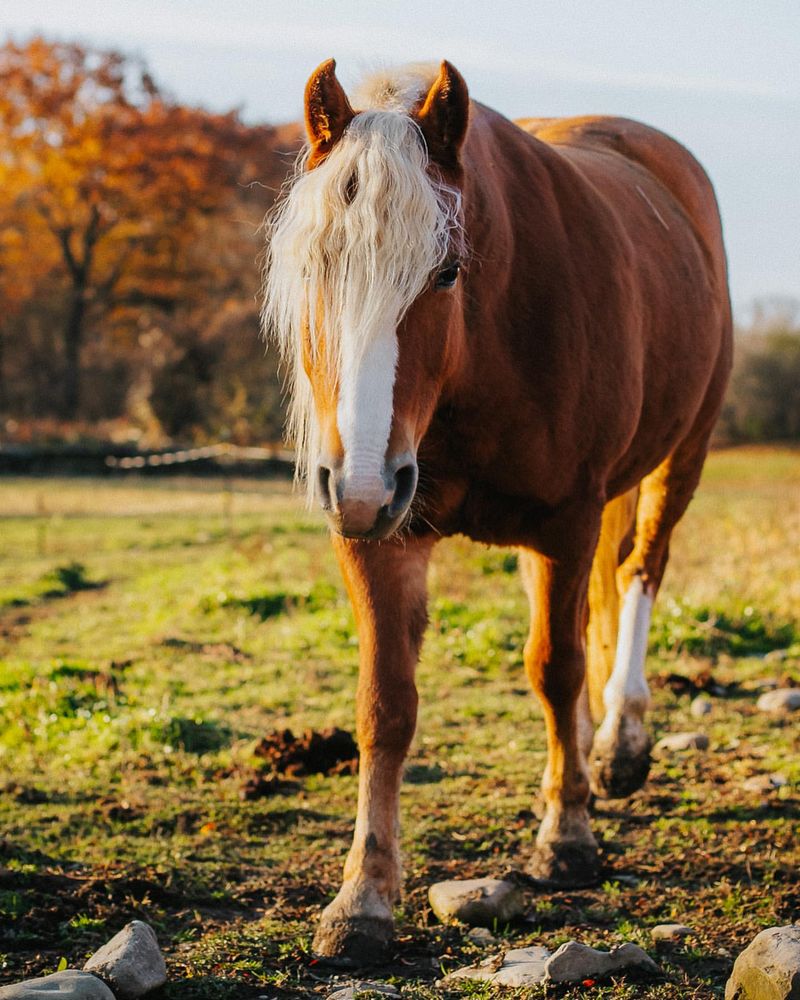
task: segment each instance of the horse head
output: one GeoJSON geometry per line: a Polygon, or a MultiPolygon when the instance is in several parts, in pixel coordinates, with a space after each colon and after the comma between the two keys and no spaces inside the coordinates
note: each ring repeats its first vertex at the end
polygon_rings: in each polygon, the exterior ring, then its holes
{"type": "Polygon", "coordinates": [[[290,432],[297,450],[299,475],[307,481],[310,496],[316,494],[335,531],[350,537],[383,539],[401,527],[410,512],[418,481],[417,450],[457,369],[463,338],[463,274],[465,251],[461,201],[461,149],[468,123],[469,97],[462,76],[447,61],[436,71],[412,69],[403,77],[376,77],[363,97],[364,110],[355,110],[336,77],[333,59],[312,73],[305,93],[305,118],[309,142],[297,174],[272,216],[265,286],[265,321],[277,337],[290,376],[290,432]]]}

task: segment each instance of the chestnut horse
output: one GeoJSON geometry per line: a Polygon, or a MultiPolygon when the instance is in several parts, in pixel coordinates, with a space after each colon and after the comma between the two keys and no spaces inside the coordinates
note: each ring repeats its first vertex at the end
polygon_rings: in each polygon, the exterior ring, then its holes
{"type": "Polygon", "coordinates": [[[392,906],[399,895],[398,798],[404,760],[415,730],[417,703],[414,675],[426,622],[426,570],[436,541],[457,532],[482,542],[517,547],[533,619],[523,661],[547,723],[548,757],[542,785],[544,813],[528,872],[558,885],[585,884],[598,874],[598,852],[586,808],[590,794],[625,797],[643,783],[649,767],[649,741],[642,721],[649,701],[644,666],[651,609],[665,569],[670,535],[697,486],[731,363],[731,318],[720,220],[711,184],[693,156],[666,135],[633,121],[604,117],[510,120],[471,99],[455,67],[413,67],[369,79],[351,106],[329,60],[313,72],[305,93],[308,144],[298,172],[272,216],[265,284],[265,324],[277,338],[290,374],[291,425],[300,471],[328,515],[338,561],[353,605],[361,644],[356,723],[361,754],[358,812],[341,890],[324,912],[314,943],[319,955],[368,959],[384,950],[393,934],[392,906]]]}

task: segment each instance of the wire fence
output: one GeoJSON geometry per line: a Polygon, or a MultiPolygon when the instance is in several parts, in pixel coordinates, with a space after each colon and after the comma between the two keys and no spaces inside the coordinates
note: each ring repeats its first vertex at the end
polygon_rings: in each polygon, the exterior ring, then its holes
{"type": "Polygon", "coordinates": [[[278,463],[290,469],[294,466],[294,456],[291,451],[278,447],[243,447],[224,443],[214,445],[141,455],[119,457],[115,456],[107,456],[105,461],[109,468],[125,470],[149,468],[179,465],[201,461],[215,461],[224,466],[239,463],[278,463]]]}
{"type": "Polygon", "coordinates": [[[58,446],[32,446],[13,444],[0,444],[0,474],[44,476],[53,475],[67,475],[100,476],[129,473],[148,474],[168,474],[239,476],[290,478],[294,469],[294,452],[279,445],[255,446],[238,446],[227,442],[197,447],[144,451],[106,446],[96,447],[76,445],[58,446]]]}

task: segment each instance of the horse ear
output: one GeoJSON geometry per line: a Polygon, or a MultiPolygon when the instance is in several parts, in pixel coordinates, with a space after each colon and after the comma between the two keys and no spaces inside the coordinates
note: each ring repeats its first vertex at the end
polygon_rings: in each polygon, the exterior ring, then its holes
{"type": "Polygon", "coordinates": [[[321,64],[310,77],[305,90],[305,123],[312,150],[310,165],[314,164],[325,157],[340,138],[355,114],[344,91],[335,74],[335,59],[329,59],[321,64]]]}
{"type": "Polygon", "coordinates": [[[462,76],[454,66],[445,60],[441,64],[439,73],[416,115],[417,120],[426,142],[431,160],[446,168],[459,169],[459,155],[466,133],[469,117],[469,96],[467,86],[462,76]]]}

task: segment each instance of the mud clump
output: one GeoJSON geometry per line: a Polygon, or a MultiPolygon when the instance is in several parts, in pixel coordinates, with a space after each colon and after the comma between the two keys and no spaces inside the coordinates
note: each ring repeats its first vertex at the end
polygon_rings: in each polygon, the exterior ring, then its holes
{"type": "Polygon", "coordinates": [[[657,675],[651,679],[651,685],[656,688],[668,688],[675,695],[689,695],[694,696],[705,693],[720,697],[728,696],[735,693],[738,687],[738,683],[726,684],[719,683],[708,668],[697,671],[693,676],[688,676],[674,672],[657,675]]]}
{"type": "Polygon", "coordinates": [[[252,801],[277,795],[291,794],[297,791],[301,786],[298,781],[290,780],[283,780],[277,777],[267,777],[255,771],[247,779],[240,789],[240,798],[244,801],[252,801]]]}
{"type": "Polygon", "coordinates": [[[351,775],[357,773],[358,761],[358,748],[350,732],[334,727],[320,731],[307,730],[297,737],[288,729],[267,734],[255,747],[254,754],[267,763],[274,774],[300,777],[313,774],[332,775],[351,775]]]}

